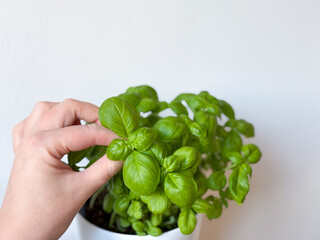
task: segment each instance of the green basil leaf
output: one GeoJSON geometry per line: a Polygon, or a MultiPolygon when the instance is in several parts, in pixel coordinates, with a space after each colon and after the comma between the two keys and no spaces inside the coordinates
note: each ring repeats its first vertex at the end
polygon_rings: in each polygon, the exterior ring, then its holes
{"type": "Polygon", "coordinates": [[[197,213],[206,213],[212,210],[213,207],[212,206],[208,201],[200,198],[199,198],[195,200],[192,206],[192,209],[197,213]]]}
{"type": "Polygon", "coordinates": [[[242,146],[241,151],[242,152],[244,156],[246,161],[250,163],[257,163],[260,159],[262,154],[261,153],[259,149],[256,145],[252,144],[249,144],[242,146]]]}
{"type": "Polygon", "coordinates": [[[133,200],[128,208],[127,212],[129,216],[134,217],[136,219],[141,219],[143,216],[143,210],[142,212],[143,205],[140,201],[134,200],[133,200]]]}
{"type": "Polygon", "coordinates": [[[139,103],[141,99],[139,96],[139,95],[132,93],[123,93],[125,94],[121,94],[117,97],[120,97],[129,102],[134,106],[136,107],[139,103]]]}
{"type": "Polygon", "coordinates": [[[147,150],[154,142],[157,137],[157,133],[154,129],[146,127],[141,127],[143,128],[140,128],[131,134],[130,135],[128,139],[129,145],[132,145],[133,147],[134,148],[143,151],[147,150]]]}
{"type": "Polygon", "coordinates": [[[163,215],[161,214],[151,214],[151,222],[153,226],[158,226],[162,223],[163,215]]]}
{"type": "Polygon", "coordinates": [[[185,124],[182,121],[175,117],[170,116],[170,117],[163,118],[156,122],[153,128],[157,131],[159,139],[160,139],[165,142],[169,142],[180,137],[185,133],[187,129],[185,124]]]}
{"type": "Polygon", "coordinates": [[[125,160],[132,151],[128,146],[126,140],[122,139],[114,139],[109,145],[107,149],[107,155],[108,159],[113,160],[125,160]]]}
{"type": "Polygon", "coordinates": [[[108,190],[114,197],[118,197],[119,196],[127,193],[128,191],[128,190],[123,181],[122,175],[122,171],[119,172],[109,180],[108,185],[108,190]]]}
{"type": "Polygon", "coordinates": [[[241,165],[241,167],[243,170],[244,171],[251,177],[252,175],[252,170],[249,164],[245,162],[241,165]]]}
{"type": "Polygon", "coordinates": [[[165,168],[167,172],[172,172],[176,170],[180,167],[180,158],[176,157],[178,156],[173,155],[165,158],[164,157],[163,163],[163,167],[165,168]]]}
{"type": "Polygon", "coordinates": [[[106,154],[107,146],[95,145],[97,146],[92,146],[89,150],[86,155],[86,157],[89,161],[89,164],[85,167],[87,168],[89,167],[98,160],[106,154]]]}
{"type": "Polygon", "coordinates": [[[122,213],[126,211],[130,203],[130,201],[128,197],[124,196],[119,196],[121,197],[116,198],[113,205],[114,211],[117,213],[122,213]]]}
{"type": "Polygon", "coordinates": [[[130,227],[131,224],[130,221],[129,221],[126,219],[122,217],[118,217],[119,222],[120,226],[126,228],[130,227]]]}
{"type": "Polygon", "coordinates": [[[126,92],[127,93],[132,93],[136,94],[142,98],[150,98],[156,101],[158,101],[158,97],[156,91],[151,86],[145,85],[139,85],[141,86],[132,87],[128,88],[126,92]]]}
{"type": "Polygon", "coordinates": [[[245,167],[239,166],[233,170],[229,178],[229,190],[231,194],[233,199],[239,204],[242,204],[249,190],[250,185],[249,184],[248,174],[245,167]]]}
{"type": "Polygon", "coordinates": [[[224,188],[226,184],[227,180],[224,172],[220,172],[218,171],[211,174],[208,179],[208,187],[213,190],[220,190],[224,188]]]}
{"type": "Polygon", "coordinates": [[[225,101],[221,100],[219,100],[219,103],[222,113],[230,119],[234,119],[235,117],[234,111],[230,104],[225,101]]]}
{"type": "Polygon", "coordinates": [[[226,157],[232,162],[235,164],[239,165],[240,164],[244,161],[243,157],[242,156],[239,152],[228,152],[227,154],[226,152],[226,157]]]}
{"type": "Polygon", "coordinates": [[[192,122],[189,126],[188,124],[188,128],[191,134],[200,138],[204,138],[207,136],[207,132],[206,129],[197,123],[196,122],[192,122]]]}
{"type": "Polygon", "coordinates": [[[245,137],[250,138],[248,137],[253,137],[254,135],[254,128],[252,124],[244,120],[240,120],[242,119],[238,120],[237,121],[237,127],[236,127],[238,131],[244,135],[245,137]]]}
{"type": "Polygon", "coordinates": [[[177,101],[172,101],[174,102],[169,103],[169,107],[172,111],[178,115],[185,114],[183,115],[188,115],[188,111],[187,109],[181,102],[177,101]]]}
{"type": "Polygon", "coordinates": [[[159,183],[160,179],[160,168],[156,160],[153,159],[149,156],[141,152],[133,151],[128,157],[124,163],[123,170],[123,178],[124,182],[129,189],[141,195],[151,195],[156,189],[159,183]]]}
{"type": "Polygon", "coordinates": [[[162,230],[158,227],[153,226],[149,226],[147,229],[147,233],[150,235],[155,237],[160,235],[162,232],[162,230]]]}
{"type": "Polygon", "coordinates": [[[187,146],[183,147],[182,147],[175,151],[173,155],[174,156],[178,157],[180,160],[180,165],[179,170],[184,170],[189,168],[193,166],[194,164],[199,162],[199,158],[201,162],[201,156],[199,152],[196,148],[187,146]]]}
{"type": "Polygon", "coordinates": [[[121,98],[117,97],[112,97],[105,100],[102,104],[99,109],[99,119],[102,125],[103,126],[110,129],[114,132],[119,136],[123,138],[127,138],[133,131],[137,129],[139,122],[139,118],[140,116],[136,109],[127,101],[121,98]]]}
{"type": "Polygon", "coordinates": [[[129,194],[129,199],[132,200],[137,200],[141,197],[140,196],[139,194],[132,191],[130,191],[129,194]]]}
{"type": "Polygon", "coordinates": [[[222,204],[220,200],[216,199],[213,200],[213,205],[211,210],[209,212],[208,211],[206,215],[209,220],[216,219],[214,218],[219,218],[221,216],[222,212],[222,204]]]}
{"type": "Polygon", "coordinates": [[[163,101],[159,101],[158,104],[158,109],[155,111],[154,112],[158,113],[163,111],[169,107],[169,104],[167,102],[163,101]]]}
{"type": "Polygon", "coordinates": [[[178,225],[182,234],[186,235],[190,234],[194,231],[197,221],[195,214],[192,210],[191,208],[183,208],[180,213],[179,216],[178,221],[178,225]]]}
{"type": "Polygon", "coordinates": [[[206,128],[208,133],[207,135],[211,137],[215,135],[216,134],[217,126],[217,118],[216,116],[205,111],[201,111],[203,110],[195,112],[194,117],[194,121],[198,123],[202,126],[206,128]]]}
{"type": "Polygon", "coordinates": [[[102,207],[104,211],[105,212],[110,214],[112,212],[113,208],[114,200],[115,200],[111,194],[107,194],[104,196],[103,203],[102,207]]]}
{"type": "MultiPolygon", "coordinates": [[[[144,228],[147,226],[141,221],[135,221],[133,222],[132,223],[132,227],[136,232],[137,233],[141,233],[137,235],[141,235],[144,231],[144,228]]],[[[145,233],[144,235],[146,235],[145,233]]]]}
{"type": "Polygon", "coordinates": [[[200,198],[201,197],[207,192],[208,188],[207,180],[205,176],[204,176],[200,170],[199,170],[194,174],[194,178],[196,182],[197,186],[197,191],[196,198],[200,198]]]}
{"type": "Polygon", "coordinates": [[[140,102],[137,107],[137,109],[139,112],[143,112],[156,111],[158,109],[158,105],[157,101],[154,100],[149,98],[143,98],[140,102]]]}
{"type": "Polygon", "coordinates": [[[187,175],[175,172],[171,173],[168,173],[165,178],[164,183],[164,189],[166,194],[171,201],[175,204],[180,207],[184,207],[191,206],[193,203],[195,199],[197,191],[197,185],[193,178],[187,175]]]}
{"type": "Polygon", "coordinates": [[[221,153],[224,158],[228,157],[226,156],[228,152],[239,152],[241,148],[242,144],[242,140],[238,133],[233,130],[229,131],[231,132],[228,132],[227,136],[223,142],[222,145],[222,151],[221,153]]]}
{"type": "Polygon", "coordinates": [[[90,148],[88,148],[78,151],[70,151],[70,153],[68,155],[68,165],[71,166],[72,166],[78,163],[84,158],[85,158],[86,155],[90,148]]]}
{"type": "Polygon", "coordinates": [[[163,213],[170,208],[172,204],[168,197],[167,196],[164,191],[161,187],[157,187],[159,188],[152,194],[148,196],[141,196],[141,200],[148,205],[149,210],[153,213],[156,214],[161,214],[163,213]]]}
{"type": "Polygon", "coordinates": [[[160,166],[162,166],[163,159],[168,156],[168,152],[166,147],[162,142],[158,141],[157,141],[153,143],[149,149],[151,151],[153,155],[157,160],[160,166]]]}

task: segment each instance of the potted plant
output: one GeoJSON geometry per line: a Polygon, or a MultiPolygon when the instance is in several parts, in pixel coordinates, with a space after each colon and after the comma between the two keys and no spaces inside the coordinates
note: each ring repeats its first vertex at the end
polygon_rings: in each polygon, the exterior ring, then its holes
{"type": "Polygon", "coordinates": [[[119,137],[111,142],[109,146],[94,146],[78,152],[71,152],[68,156],[68,164],[76,171],[80,170],[79,163],[85,157],[89,160],[88,167],[105,154],[111,160],[124,160],[124,165],[122,170],[92,196],[82,210],[86,218],[101,228],[115,232],[127,234],[160,236],[174,229],[181,235],[190,235],[194,230],[197,223],[197,215],[205,214],[209,220],[220,217],[223,207],[227,208],[229,199],[242,204],[249,190],[249,178],[252,174],[251,164],[258,162],[261,156],[259,148],[253,144],[243,144],[243,137],[249,138],[254,136],[254,128],[252,124],[242,119],[236,119],[233,108],[227,102],[217,99],[205,91],[195,94],[183,93],[179,95],[171,102],[159,101],[157,93],[152,87],[144,85],[130,88],[124,93],[107,99],[101,104],[99,111],[99,118],[101,125],[115,132],[119,137]],[[206,194],[208,189],[212,189],[213,195],[206,194]]]}

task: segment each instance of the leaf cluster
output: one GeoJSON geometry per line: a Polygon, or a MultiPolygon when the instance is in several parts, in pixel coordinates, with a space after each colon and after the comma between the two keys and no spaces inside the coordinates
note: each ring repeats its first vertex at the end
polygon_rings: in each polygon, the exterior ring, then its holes
{"type": "MultiPolygon", "coordinates": [[[[130,87],[125,93],[106,99],[101,105],[99,111],[99,119],[102,125],[116,133],[121,138],[113,140],[108,147],[96,146],[77,152],[71,152],[68,157],[70,166],[75,170],[79,170],[78,164],[84,156],[90,160],[87,167],[106,153],[108,158],[115,161],[124,160],[123,169],[108,182],[103,188],[107,188],[108,192],[104,197],[103,210],[111,215],[109,227],[114,228],[121,232],[126,232],[129,228],[134,230],[138,235],[146,235],[159,236],[163,230],[173,228],[178,225],[183,235],[192,233],[196,225],[196,213],[204,213],[210,220],[221,216],[223,206],[228,208],[228,200],[235,200],[239,205],[243,203],[250,187],[249,180],[252,174],[251,165],[259,161],[261,153],[258,147],[253,144],[243,145],[243,138],[254,137],[254,128],[252,124],[242,119],[236,119],[233,108],[225,101],[216,98],[204,90],[198,94],[184,93],[179,95],[171,102],[159,101],[156,91],[150,86],[143,85],[135,87],[130,87]],[[171,109],[173,115],[164,117],[160,114],[167,109],[171,109]],[[202,197],[209,189],[218,194],[202,197]],[[206,178],[203,171],[211,171],[210,177],[206,178]],[[231,171],[227,179],[227,171],[231,171]]],[[[99,191],[91,198],[92,202],[100,192],[99,191]]]]}

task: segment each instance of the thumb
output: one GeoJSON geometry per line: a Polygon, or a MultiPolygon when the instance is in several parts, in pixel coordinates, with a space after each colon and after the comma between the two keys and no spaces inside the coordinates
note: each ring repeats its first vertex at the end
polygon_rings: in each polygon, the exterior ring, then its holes
{"type": "Polygon", "coordinates": [[[120,171],[123,165],[124,161],[112,161],[108,159],[106,155],[104,155],[104,156],[93,164],[87,169],[83,171],[78,173],[78,180],[79,186],[82,186],[84,192],[83,192],[86,196],[88,198],[95,192],[104,184],[110,180],[114,175],[120,171]]]}

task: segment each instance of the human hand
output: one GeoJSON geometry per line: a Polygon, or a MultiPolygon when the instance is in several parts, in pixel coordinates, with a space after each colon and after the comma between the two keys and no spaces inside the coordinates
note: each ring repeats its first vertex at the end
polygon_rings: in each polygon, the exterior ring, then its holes
{"type": "Polygon", "coordinates": [[[62,157],[71,151],[77,151],[93,145],[107,145],[117,136],[111,131],[101,126],[98,120],[98,107],[89,103],[69,99],[60,103],[46,102],[41,102],[36,105],[30,116],[16,126],[13,131],[13,145],[15,153],[15,157],[6,193],[0,213],[0,239],[58,239],[66,230],[74,217],[88,198],[122,168],[123,161],[111,161],[105,156],[99,160],[87,169],[81,172],[75,172],[67,165],[61,161],[62,157]],[[80,119],[94,123],[84,126],[80,125],[80,119]]]}

